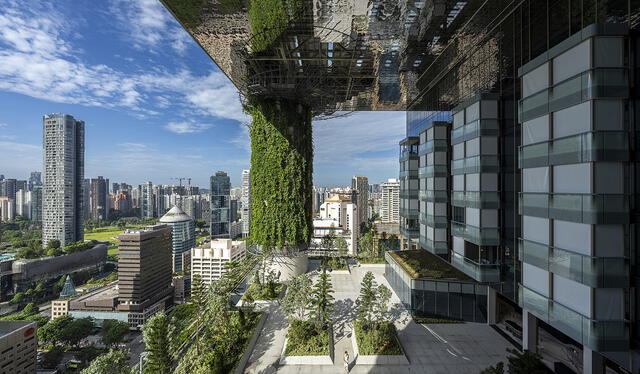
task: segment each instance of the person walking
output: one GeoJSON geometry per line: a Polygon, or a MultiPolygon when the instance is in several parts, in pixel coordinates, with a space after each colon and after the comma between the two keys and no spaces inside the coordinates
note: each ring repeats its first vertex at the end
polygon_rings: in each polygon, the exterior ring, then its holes
{"type": "Polygon", "coordinates": [[[349,373],[349,368],[350,358],[347,350],[345,350],[343,357],[344,364],[344,368],[346,373],[349,373]]]}

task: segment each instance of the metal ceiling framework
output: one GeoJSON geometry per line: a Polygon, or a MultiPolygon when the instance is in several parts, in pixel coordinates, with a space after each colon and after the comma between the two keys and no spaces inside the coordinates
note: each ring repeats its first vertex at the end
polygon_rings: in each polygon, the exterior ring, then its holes
{"type": "MultiPolygon", "coordinates": [[[[252,35],[247,8],[241,8],[231,11],[223,9],[218,0],[207,0],[200,15],[201,23],[187,30],[238,88],[241,94],[293,100],[309,105],[314,115],[328,116],[337,111],[388,110],[404,110],[415,95],[417,79],[408,77],[419,77],[446,47],[452,31],[460,26],[464,17],[459,16],[467,7],[467,2],[448,0],[414,1],[410,0],[300,0],[303,4],[302,14],[282,29],[261,31],[278,36],[262,51],[252,51],[252,42],[258,35],[252,35]],[[351,13],[340,14],[346,9],[351,13]]],[[[171,12],[171,0],[162,0],[171,12]]]]}

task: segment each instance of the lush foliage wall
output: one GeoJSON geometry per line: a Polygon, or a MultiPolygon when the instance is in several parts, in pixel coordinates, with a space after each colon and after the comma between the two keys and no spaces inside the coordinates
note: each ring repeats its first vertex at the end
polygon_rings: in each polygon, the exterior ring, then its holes
{"type": "Polygon", "coordinates": [[[256,98],[249,98],[246,109],[253,119],[250,130],[251,142],[251,192],[252,196],[251,241],[269,248],[282,248],[296,246],[310,242],[312,234],[312,170],[313,154],[312,131],[312,116],[309,108],[293,101],[256,98]]]}

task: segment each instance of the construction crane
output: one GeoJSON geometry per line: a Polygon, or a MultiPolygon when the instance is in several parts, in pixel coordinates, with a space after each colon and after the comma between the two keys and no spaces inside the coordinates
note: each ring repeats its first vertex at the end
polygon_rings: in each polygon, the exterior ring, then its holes
{"type": "Polygon", "coordinates": [[[191,184],[191,178],[185,177],[177,177],[173,178],[169,178],[172,180],[178,180],[179,182],[179,186],[182,187],[182,184],[183,180],[187,180],[188,182],[188,186],[192,185],[191,184]]]}

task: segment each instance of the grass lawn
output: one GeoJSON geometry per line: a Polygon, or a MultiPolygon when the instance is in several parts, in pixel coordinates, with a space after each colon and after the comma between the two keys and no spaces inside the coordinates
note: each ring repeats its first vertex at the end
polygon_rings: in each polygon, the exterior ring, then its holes
{"type": "Polygon", "coordinates": [[[287,334],[288,341],[285,350],[285,355],[292,356],[314,356],[329,355],[329,337],[330,329],[323,330],[314,322],[307,321],[293,320],[287,334]]]}
{"type": "Polygon", "coordinates": [[[473,282],[474,280],[437,256],[432,254],[425,250],[417,249],[419,250],[392,251],[387,253],[413,278],[447,279],[470,282],[473,282]]]}
{"type": "MultiPolygon", "coordinates": [[[[116,226],[109,226],[105,227],[97,228],[90,232],[86,230],[84,236],[85,240],[92,240],[107,241],[111,243],[108,249],[108,255],[116,256],[118,253],[118,247],[119,241],[115,238],[124,231],[116,226]]],[[[128,225],[125,229],[135,229],[143,227],[143,225],[128,225]]]]}
{"type": "Polygon", "coordinates": [[[390,322],[382,322],[365,330],[359,321],[355,321],[354,324],[356,338],[360,355],[399,355],[403,354],[402,350],[398,342],[396,326],[390,322]]]}

